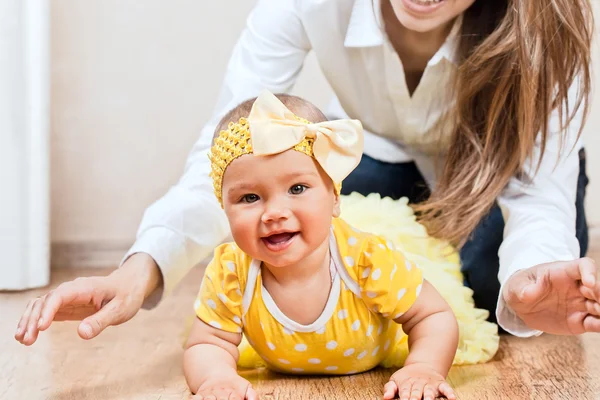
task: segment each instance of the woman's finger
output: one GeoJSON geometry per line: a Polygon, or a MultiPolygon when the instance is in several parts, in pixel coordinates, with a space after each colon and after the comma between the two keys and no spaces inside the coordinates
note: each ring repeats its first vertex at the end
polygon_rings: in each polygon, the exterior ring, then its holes
{"type": "MultiPolygon", "coordinates": [[[[99,292],[100,281],[92,278],[80,278],[73,281],[63,283],[48,295],[42,313],[42,320],[40,324],[40,330],[46,330],[54,320],[58,320],[57,315],[61,309],[71,306],[80,306],[92,303],[94,294],[99,292]]],[[[60,320],[65,320],[69,318],[60,318],[60,320]]],[[[65,315],[72,315],[72,312],[65,315]]]]}
{"type": "Polygon", "coordinates": [[[27,304],[24,312],[19,321],[17,325],[17,329],[15,335],[15,339],[22,343],[25,335],[27,331],[28,322],[34,305],[37,299],[30,300],[27,304]]]}
{"type": "Polygon", "coordinates": [[[588,314],[590,314],[596,316],[600,316],[600,304],[595,301],[591,300],[586,300],[586,307],[588,314]]]}
{"type": "Polygon", "coordinates": [[[589,300],[598,301],[600,296],[597,296],[595,292],[591,289],[585,286],[580,286],[579,290],[582,295],[589,300]]]}
{"type": "Polygon", "coordinates": [[[99,335],[103,330],[112,325],[117,325],[125,321],[122,317],[124,313],[124,309],[125,305],[120,301],[112,300],[100,309],[99,311],[83,320],[78,328],[78,332],[81,338],[86,339],[91,339],[99,335]]]}
{"type": "Polygon", "coordinates": [[[39,331],[38,328],[38,323],[43,302],[43,298],[37,298],[34,303],[31,312],[27,326],[27,330],[25,334],[23,343],[28,346],[34,343],[37,339],[39,331]]]}

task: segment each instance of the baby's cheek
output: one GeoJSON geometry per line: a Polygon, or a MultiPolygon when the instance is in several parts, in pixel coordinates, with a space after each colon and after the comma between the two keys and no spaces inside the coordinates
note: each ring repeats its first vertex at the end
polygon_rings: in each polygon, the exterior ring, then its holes
{"type": "Polygon", "coordinates": [[[240,217],[234,217],[229,219],[231,232],[234,241],[241,250],[245,252],[250,253],[255,246],[255,243],[258,239],[255,227],[246,218],[240,217]]]}

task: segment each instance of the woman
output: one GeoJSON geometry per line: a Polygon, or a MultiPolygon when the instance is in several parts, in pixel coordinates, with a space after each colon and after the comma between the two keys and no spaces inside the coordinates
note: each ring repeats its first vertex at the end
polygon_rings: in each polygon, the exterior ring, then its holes
{"type": "Polygon", "coordinates": [[[408,195],[413,202],[425,200],[417,208],[430,233],[460,245],[466,284],[472,288],[477,306],[488,309],[504,329],[516,335],[531,336],[543,331],[567,335],[600,330],[600,290],[595,263],[583,257],[588,243],[583,204],[586,182],[584,152],[579,138],[586,112],[590,83],[591,6],[588,0],[550,0],[543,2],[519,0],[259,0],[230,59],[217,109],[190,155],[184,177],[163,198],[147,209],[136,241],[121,268],[107,277],[88,278],[64,284],[49,294],[30,303],[18,327],[16,338],[28,345],[54,320],[86,318],[79,327],[80,337],[93,338],[107,326],[121,323],[132,317],[142,305],[155,303],[162,292],[168,293],[193,265],[201,261],[229,233],[226,219],[212,195],[207,153],[216,123],[225,111],[266,89],[284,93],[291,89],[309,51],[313,51],[336,96],[329,111],[330,117],[360,119],[367,130],[364,158],[356,171],[343,183],[345,192],[378,193],[396,198],[408,195]]]}

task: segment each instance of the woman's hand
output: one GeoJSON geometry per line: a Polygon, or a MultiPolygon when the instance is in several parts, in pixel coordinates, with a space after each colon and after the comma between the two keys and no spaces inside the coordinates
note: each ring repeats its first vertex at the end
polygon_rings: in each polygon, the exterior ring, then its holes
{"type": "Polygon", "coordinates": [[[392,375],[389,382],[384,387],[384,400],[390,400],[398,397],[401,400],[434,400],[440,396],[444,396],[451,400],[456,398],[453,390],[440,373],[436,371],[428,364],[419,363],[405,366],[392,375]]]}
{"type": "Polygon", "coordinates": [[[129,258],[122,267],[105,277],[93,277],[79,278],[72,281],[63,283],[45,295],[32,300],[28,304],[18,324],[15,339],[26,345],[32,345],[37,339],[39,332],[48,329],[53,321],[78,320],[83,320],[78,328],[79,336],[84,339],[94,338],[108,326],[121,324],[132,318],[139,310],[145,298],[156,288],[161,284],[161,275],[157,265],[149,255],[142,253],[137,253],[129,258]]]}
{"type": "Polygon", "coordinates": [[[587,332],[600,332],[600,281],[598,277],[598,268],[593,259],[587,258],[582,258],[573,261],[542,264],[518,272],[511,276],[506,283],[502,294],[507,304],[514,313],[530,328],[553,334],[564,335],[575,335],[587,332]]]}

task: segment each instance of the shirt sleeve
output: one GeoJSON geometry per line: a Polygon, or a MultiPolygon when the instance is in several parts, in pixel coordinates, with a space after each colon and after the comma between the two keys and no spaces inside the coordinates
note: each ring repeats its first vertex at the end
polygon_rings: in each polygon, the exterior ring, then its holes
{"type": "Polygon", "coordinates": [[[164,294],[170,293],[192,267],[206,258],[217,245],[226,239],[229,233],[229,227],[224,214],[214,195],[212,181],[209,176],[210,164],[207,155],[217,123],[228,111],[247,99],[257,96],[265,88],[275,93],[290,92],[298,76],[310,46],[296,8],[296,0],[259,0],[247,19],[246,26],[234,49],[228,65],[213,116],[204,127],[187,160],[184,174],[177,184],[146,210],[137,234],[136,242],[123,259],[123,263],[130,255],[140,252],[148,253],[157,263],[162,273],[164,286],[151,295],[144,305],[145,309],[154,306],[164,294]]]}
{"type": "MultiPolygon", "coordinates": [[[[505,222],[504,240],[499,250],[500,268],[498,277],[502,285],[496,311],[497,320],[500,326],[513,335],[524,337],[539,335],[541,331],[529,329],[513,312],[506,304],[502,294],[505,283],[517,271],[548,262],[573,260],[579,257],[580,248],[576,235],[576,194],[579,170],[579,158],[578,151],[582,146],[577,136],[583,122],[582,106],[565,131],[560,132],[558,109],[550,116],[550,132],[543,159],[538,163],[542,142],[538,139],[533,154],[526,164],[521,177],[512,179],[498,200],[505,222]],[[534,173],[539,163],[539,171],[534,173]]],[[[574,105],[578,86],[574,84],[569,93],[569,104],[574,105]]]]}
{"type": "Polygon", "coordinates": [[[368,244],[361,258],[363,262],[359,265],[358,278],[362,297],[368,308],[374,312],[381,314],[384,318],[397,319],[410,309],[417,299],[421,291],[423,280],[422,272],[415,264],[411,262],[400,252],[396,250],[391,242],[386,242],[381,239],[372,238],[368,244]]]}
{"type": "Polygon", "coordinates": [[[231,245],[226,244],[218,247],[215,251],[214,257],[207,267],[202,281],[200,290],[194,305],[194,309],[198,318],[215,328],[234,333],[242,332],[243,325],[242,320],[242,295],[238,273],[238,262],[235,251],[233,251],[231,245]]]}

